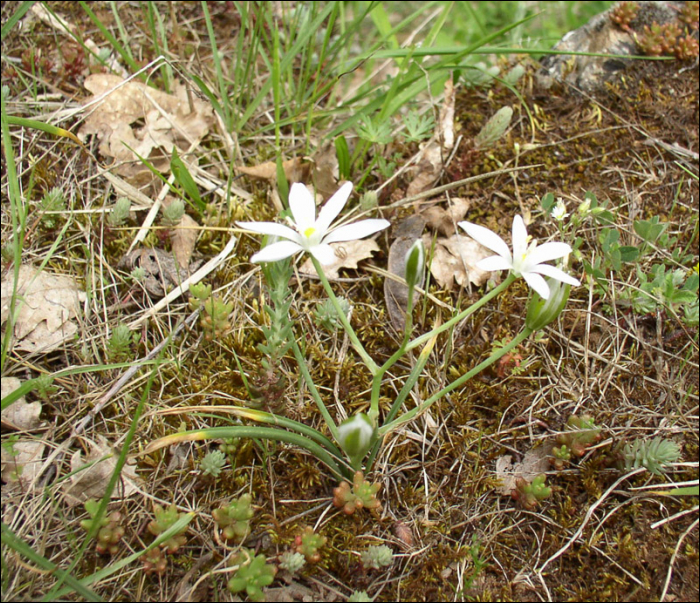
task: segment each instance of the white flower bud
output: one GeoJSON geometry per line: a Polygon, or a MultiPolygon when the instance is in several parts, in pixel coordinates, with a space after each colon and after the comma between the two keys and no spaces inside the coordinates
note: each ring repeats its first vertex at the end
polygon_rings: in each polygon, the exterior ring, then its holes
{"type": "Polygon", "coordinates": [[[346,453],[350,459],[353,465],[359,464],[368,451],[374,438],[375,427],[369,417],[364,413],[360,413],[347,419],[340,424],[338,428],[338,440],[341,447],[346,453]]]}
{"type": "Polygon", "coordinates": [[[422,284],[423,274],[425,262],[425,248],[421,239],[417,239],[408,251],[405,258],[405,279],[410,289],[412,289],[417,285],[422,284]]]}

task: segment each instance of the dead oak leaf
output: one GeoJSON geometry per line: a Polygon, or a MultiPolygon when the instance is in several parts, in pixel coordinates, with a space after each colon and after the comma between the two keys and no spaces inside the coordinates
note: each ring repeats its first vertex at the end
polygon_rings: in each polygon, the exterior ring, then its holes
{"type": "MultiPolygon", "coordinates": [[[[396,237],[389,249],[387,271],[401,278],[405,278],[405,270],[406,254],[416,240],[420,238],[425,226],[425,221],[421,215],[412,215],[399,222],[393,229],[393,233],[396,237]]],[[[405,328],[408,302],[408,287],[402,283],[389,278],[385,278],[384,287],[385,304],[392,324],[398,333],[402,333],[405,328]]],[[[423,275],[420,276],[419,288],[423,285],[423,275]]]]}
{"type": "MultiPolygon", "coordinates": [[[[71,458],[71,469],[73,474],[64,484],[64,493],[67,503],[72,506],[83,503],[89,499],[99,499],[103,497],[106,491],[106,487],[115,469],[118,456],[111,446],[108,440],[98,435],[98,442],[88,441],[90,445],[90,452],[84,458],[81,451],[76,451],[71,458]]],[[[122,469],[120,479],[111,495],[112,500],[125,498],[138,491],[142,481],[138,476],[134,466],[126,464],[122,469]]]]}
{"type": "MultiPolygon", "coordinates": [[[[431,273],[439,285],[447,290],[451,290],[455,282],[461,286],[466,286],[468,282],[476,286],[481,286],[493,275],[476,267],[476,264],[481,260],[494,254],[469,237],[459,234],[455,234],[450,237],[437,239],[434,249],[430,267],[431,273]]],[[[432,244],[432,238],[428,235],[424,235],[423,239],[426,249],[430,249],[432,244]]]]}
{"type": "Polygon", "coordinates": [[[179,222],[171,231],[170,236],[173,255],[182,269],[188,270],[191,258],[194,251],[199,232],[199,225],[193,218],[184,213],[179,222]]]}
{"type": "Polygon", "coordinates": [[[471,203],[468,199],[455,197],[450,199],[448,209],[435,205],[423,210],[420,215],[425,219],[427,225],[439,231],[440,233],[449,237],[455,234],[456,230],[456,224],[465,217],[471,203]]]}
{"type": "Polygon", "coordinates": [[[545,443],[544,445],[528,450],[520,462],[512,463],[512,455],[505,455],[498,458],[496,462],[496,474],[500,484],[497,489],[498,493],[509,497],[516,488],[516,479],[521,478],[530,483],[539,475],[546,472],[549,468],[550,464],[549,459],[553,445],[553,443],[545,443]]]}
{"type": "MultiPolygon", "coordinates": [[[[40,402],[27,403],[23,395],[12,404],[2,411],[2,422],[3,428],[7,428],[19,431],[28,431],[37,428],[40,423],[40,415],[42,410],[42,406],[40,402]]],[[[15,377],[4,377],[1,381],[1,397],[4,398],[21,386],[21,380],[15,377]]]]}
{"type": "MultiPolygon", "coordinates": [[[[286,178],[289,184],[297,182],[305,182],[308,178],[310,170],[310,164],[306,163],[302,157],[296,157],[282,162],[282,167],[286,178]]],[[[237,172],[259,180],[267,180],[271,182],[276,182],[277,176],[277,162],[269,161],[257,165],[248,167],[244,166],[239,166],[235,168],[237,172]]]]}
{"type": "Polygon", "coordinates": [[[10,446],[3,445],[0,451],[1,465],[1,474],[3,482],[3,495],[7,494],[6,489],[11,491],[16,487],[20,487],[22,492],[26,492],[40,472],[43,464],[43,456],[46,445],[43,441],[31,439],[33,440],[23,440],[15,442],[10,446]]]}
{"type": "MultiPolygon", "coordinates": [[[[371,257],[374,252],[379,251],[379,245],[372,239],[363,239],[330,244],[336,255],[336,261],[331,264],[323,266],[325,276],[329,279],[337,279],[341,268],[357,269],[360,261],[371,257]]],[[[299,269],[301,273],[316,276],[317,274],[311,259],[307,259],[299,269]]]]}
{"type": "MultiPolygon", "coordinates": [[[[204,137],[213,122],[213,112],[210,105],[195,97],[188,96],[186,86],[177,82],[174,87],[174,95],[157,90],[137,81],[125,81],[118,76],[110,74],[94,74],[87,77],[84,86],[94,94],[85,103],[87,107],[95,106],[86,118],[79,132],[79,136],[83,141],[87,135],[96,134],[100,140],[99,149],[103,155],[115,158],[117,162],[138,162],[138,156],[151,159],[158,159],[158,169],[167,171],[169,167],[169,158],[174,147],[185,151],[204,137]],[[141,128],[133,125],[141,119],[144,124],[141,128]],[[159,149],[160,156],[153,157],[153,149],[159,149]]],[[[121,165],[118,170],[122,175],[135,177],[141,169],[140,165],[121,165]]]]}
{"type": "MultiPolygon", "coordinates": [[[[31,352],[47,353],[57,348],[66,340],[74,336],[78,329],[73,319],[79,315],[80,305],[87,297],[71,276],[53,274],[46,271],[38,271],[30,265],[24,265],[20,267],[17,283],[16,318],[14,325],[15,349],[31,352]]],[[[12,270],[2,282],[0,319],[3,323],[8,320],[13,289],[15,285],[14,274],[12,270]]]]}
{"type": "Polygon", "coordinates": [[[118,268],[130,272],[137,268],[142,269],[145,277],[140,282],[148,293],[156,297],[161,297],[180,284],[199,268],[203,261],[199,260],[191,263],[188,268],[183,269],[175,258],[173,254],[160,249],[138,248],[128,253],[119,261],[118,268]]]}

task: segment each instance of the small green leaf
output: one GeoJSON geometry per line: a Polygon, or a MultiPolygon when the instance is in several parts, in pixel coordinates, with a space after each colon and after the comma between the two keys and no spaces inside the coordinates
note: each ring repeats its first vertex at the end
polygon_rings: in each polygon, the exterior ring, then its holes
{"type": "Polygon", "coordinates": [[[192,176],[183,161],[179,158],[176,147],[173,147],[173,153],[170,166],[175,179],[189,197],[194,203],[199,211],[203,211],[206,205],[201,198],[196,184],[192,176]]]}
{"type": "Polygon", "coordinates": [[[545,212],[549,213],[554,203],[555,199],[553,194],[550,192],[543,196],[540,202],[542,208],[545,212]]]}
{"type": "Polygon", "coordinates": [[[338,163],[339,175],[341,179],[349,179],[350,173],[350,155],[348,145],[345,136],[341,135],[335,138],[335,146],[338,163]]]}

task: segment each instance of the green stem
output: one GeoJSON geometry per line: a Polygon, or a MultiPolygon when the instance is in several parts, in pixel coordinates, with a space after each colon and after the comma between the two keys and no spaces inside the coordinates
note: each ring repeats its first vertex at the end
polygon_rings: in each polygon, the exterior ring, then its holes
{"type": "MultiPolygon", "coordinates": [[[[421,374],[431,354],[436,339],[434,339],[421,350],[417,361],[402,388],[391,407],[385,419],[385,424],[391,423],[404,401],[410,393],[421,374]]],[[[379,451],[381,444],[381,438],[377,438],[372,448],[366,464],[368,470],[372,467],[374,460],[379,451]]]]}
{"type": "Polygon", "coordinates": [[[373,377],[371,397],[371,402],[369,416],[375,423],[379,415],[379,395],[383,375],[405,354],[410,335],[413,325],[412,315],[413,307],[413,299],[414,289],[409,289],[406,317],[403,340],[400,346],[397,350],[378,370],[373,377]]]}
{"type": "Polygon", "coordinates": [[[336,441],[339,441],[337,427],[335,422],[330,415],[314,383],[300,349],[295,340],[292,345],[294,354],[303,377],[330,431],[336,441]]]}
{"type": "Polygon", "coordinates": [[[335,476],[341,479],[346,479],[353,475],[348,463],[345,459],[337,457],[318,443],[300,434],[273,427],[247,426],[227,426],[182,432],[163,437],[151,443],[143,454],[149,453],[171,444],[183,441],[196,441],[212,439],[237,438],[265,439],[289,443],[305,449],[328,467],[335,476]]]}
{"type": "Polygon", "coordinates": [[[312,255],[310,255],[312,261],[325,290],[331,301],[335,309],[339,319],[347,334],[353,347],[372,374],[374,376],[378,370],[378,366],[369,355],[359,340],[342,309],[318,260],[312,255]]]}
{"type": "Polygon", "coordinates": [[[460,322],[465,318],[476,311],[507,288],[517,278],[510,272],[508,277],[498,286],[484,296],[478,301],[452,318],[442,325],[424,334],[410,342],[406,347],[407,351],[412,349],[420,345],[435,335],[449,329],[460,322]]]}
{"type": "Polygon", "coordinates": [[[513,339],[510,343],[494,352],[490,357],[456,380],[432,396],[427,400],[418,406],[402,415],[399,419],[385,424],[379,430],[379,436],[381,437],[392,431],[402,424],[407,422],[426,410],[435,402],[455,389],[461,386],[480,372],[497,361],[527,338],[533,332],[530,328],[525,327],[518,336],[513,339]]]}

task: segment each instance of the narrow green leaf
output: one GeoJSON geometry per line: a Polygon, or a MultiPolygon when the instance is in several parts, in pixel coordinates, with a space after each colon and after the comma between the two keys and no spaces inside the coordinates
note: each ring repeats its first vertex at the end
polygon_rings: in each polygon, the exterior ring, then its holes
{"type": "Polygon", "coordinates": [[[177,153],[177,148],[173,146],[173,152],[170,165],[173,176],[201,212],[205,209],[206,203],[202,200],[195,182],[187,167],[177,153]]]}

